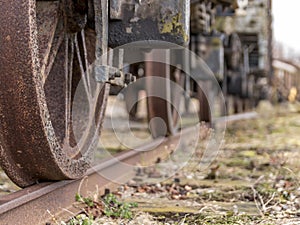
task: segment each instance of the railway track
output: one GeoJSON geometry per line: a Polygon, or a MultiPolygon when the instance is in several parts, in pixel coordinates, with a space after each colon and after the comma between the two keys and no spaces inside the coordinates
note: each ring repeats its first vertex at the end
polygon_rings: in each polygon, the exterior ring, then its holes
{"type": "MultiPolygon", "coordinates": [[[[81,195],[86,196],[97,191],[101,196],[108,190],[113,191],[122,183],[128,181],[134,177],[136,173],[135,169],[135,165],[143,164],[152,165],[159,159],[164,159],[170,154],[171,150],[170,146],[178,145],[179,137],[185,139],[190,137],[195,128],[186,128],[172,137],[155,139],[152,142],[138,148],[124,152],[102,162],[88,170],[87,176],[79,180],[69,180],[57,182],[50,182],[37,184],[0,198],[0,224],[4,225],[48,224],[53,224],[53,214],[56,218],[67,219],[72,215],[76,215],[80,210],[73,206],[75,195],[78,191],[81,195]],[[133,165],[130,167],[122,168],[122,164],[117,162],[121,162],[128,165],[133,165]],[[114,177],[114,181],[107,179],[105,175],[109,175],[110,177],[114,177]]],[[[216,120],[216,123],[246,119],[251,119],[258,115],[253,112],[233,115],[226,118],[224,117],[216,120]]]]}

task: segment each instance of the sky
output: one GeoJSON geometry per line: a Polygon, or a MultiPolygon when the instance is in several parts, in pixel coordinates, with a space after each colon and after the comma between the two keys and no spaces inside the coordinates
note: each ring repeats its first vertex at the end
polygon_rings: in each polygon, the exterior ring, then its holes
{"type": "Polygon", "coordinates": [[[274,36],[275,40],[281,42],[286,46],[291,48],[300,53],[300,25],[299,27],[300,21],[300,0],[273,0],[273,16],[274,20],[273,24],[274,32],[274,36]]]}

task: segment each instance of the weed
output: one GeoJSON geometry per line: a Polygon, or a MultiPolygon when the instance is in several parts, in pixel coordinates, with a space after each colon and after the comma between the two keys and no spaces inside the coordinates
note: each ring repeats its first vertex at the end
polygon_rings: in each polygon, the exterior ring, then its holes
{"type": "Polygon", "coordinates": [[[132,219],[133,214],[131,209],[135,207],[137,207],[137,203],[124,203],[119,201],[116,196],[112,194],[108,194],[103,198],[103,202],[105,206],[104,210],[104,214],[109,217],[119,218],[132,219]]]}
{"type": "Polygon", "coordinates": [[[94,202],[91,198],[87,197],[87,198],[82,197],[79,193],[76,193],[75,198],[76,202],[80,202],[85,204],[90,207],[93,207],[94,206],[94,202]]]}
{"type": "Polygon", "coordinates": [[[92,225],[94,223],[93,216],[89,215],[91,216],[87,216],[84,214],[80,214],[74,217],[67,223],[62,222],[61,225],[92,225]]]}
{"type": "Polygon", "coordinates": [[[102,215],[109,217],[116,218],[128,219],[132,219],[133,215],[132,208],[137,207],[137,203],[126,203],[120,202],[114,194],[108,194],[106,195],[98,201],[94,201],[91,197],[83,197],[78,192],[75,196],[76,202],[83,204],[82,208],[84,213],[72,218],[66,225],[88,225],[92,224],[94,219],[102,215]]]}

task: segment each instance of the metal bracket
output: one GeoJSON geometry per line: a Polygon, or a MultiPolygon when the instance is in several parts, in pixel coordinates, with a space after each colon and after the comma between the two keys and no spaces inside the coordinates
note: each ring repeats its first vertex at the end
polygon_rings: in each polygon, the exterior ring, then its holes
{"type": "Polygon", "coordinates": [[[136,81],[136,77],[130,73],[126,72],[123,70],[124,66],[123,64],[124,60],[124,49],[119,49],[116,51],[109,51],[106,56],[105,55],[106,60],[108,54],[108,65],[105,65],[98,62],[96,62],[93,69],[93,73],[96,81],[100,83],[108,83],[114,86],[124,87],[130,84],[131,83],[136,81]]]}
{"type": "Polygon", "coordinates": [[[93,73],[96,80],[96,82],[103,83],[108,83],[114,86],[116,86],[125,87],[131,83],[136,81],[136,76],[135,76],[130,73],[125,73],[119,69],[111,66],[105,65],[98,65],[96,64],[93,69],[93,73]],[[104,74],[108,74],[108,79],[106,79],[106,75],[104,74]]]}

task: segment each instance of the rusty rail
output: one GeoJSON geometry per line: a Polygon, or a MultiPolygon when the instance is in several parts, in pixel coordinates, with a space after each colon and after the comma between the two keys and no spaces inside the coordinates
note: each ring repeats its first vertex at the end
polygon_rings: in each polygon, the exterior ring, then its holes
{"type": "MultiPolygon", "coordinates": [[[[147,159],[147,163],[154,164],[156,160],[164,158],[171,152],[169,146],[177,144],[179,135],[188,135],[195,130],[187,127],[179,133],[169,138],[160,138],[134,150],[127,151],[117,155],[113,158],[102,162],[89,170],[85,178],[78,180],[69,180],[57,182],[49,182],[41,183],[5,196],[0,197],[0,225],[13,225],[53,224],[53,218],[67,219],[79,212],[79,210],[73,206],[75,194],[79,192],[84,196],[86,196],[97,191],[99,195],[105,194],[105,189],[114,190],[122,183],[127,181],[133,178],[135,174],[134,167],[130,170],[126,171],[120,169],[120,164],[116,163],[118,161],[132,165],[135,165],[143,160],[147,159]],[[101,175],[109,173],[115,178],[115,182],[112,182],[101,175]],[[153,150],[147,151],[149,149],[153,150]]],[[[248,113],[240,114],[219,118],[215,123],[247,119],[257,117],[257,113],[252,112],[248,113]]]]}
{"type": "Polygon", "coordinates": [[[249,112],[248,112],[237,114],[231,115],[224,117],[217,118],[215,121],[215,123],[234,122],[233,121],[243,120],[252,119],[258,117],[258,113],[253,111],[249,112]]]}
{"type": "MultiPolygon", "coordinates": [[[[74,216],[79,210],[73,207],[75,194],[80,191],[83,196],[93,193],[97,190],[99,195],[103,195],[106,189],[115,190],[119,185],[118,183],[126,182],[135,176],[134,166],[131,170],[125,171],[120,168],[120,164],[115,163],[118,161],[132,165],[134,165],[144,159],[147,159],[148,163],[154,163],[159,158],[163,158],[169,154],[170,148],[166,147],[176,143],[176,135],[170,138],[160,138],[155,140],[148,144],[136,149],[119,154],[113,158],[99,164],[89,170],[85,178],[78,180],[69,180],[57,182],[50,182],[38,184],[21,190],[11,194],[4,196],[0,198],[0,225],[25,225],[53,223],[53,214],[57,218],[67,219],[73,212],[74,216]],[[99,174],[106,174],[109,173],[115,178],[115,184],[99,174]],[[63,211],[68,211],[67,216],[63,211]],[[147,151],[149,148],[154,150],[147,151]]],[[[183,132],[188,133],[188,128],[183,132]]]]}

